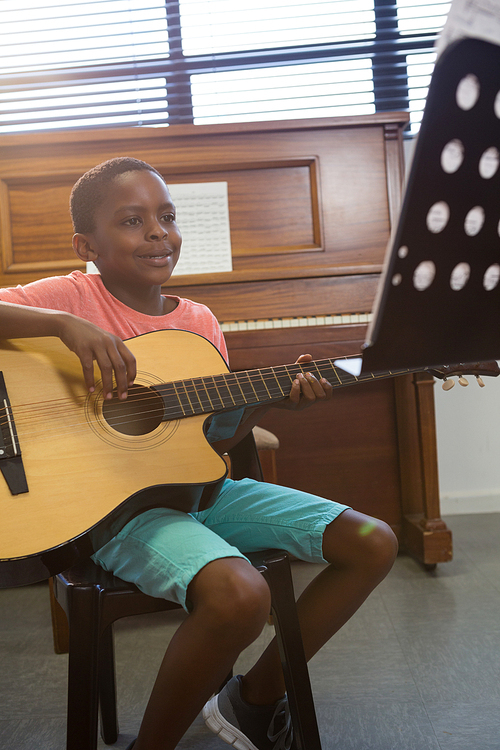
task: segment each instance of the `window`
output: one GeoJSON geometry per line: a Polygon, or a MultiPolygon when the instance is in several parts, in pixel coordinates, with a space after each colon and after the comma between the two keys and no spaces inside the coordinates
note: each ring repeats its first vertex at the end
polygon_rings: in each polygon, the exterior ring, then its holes
{"type": "Polygon", "coordinates": [[[409,110],[412,133],[417,131],[435,58],[433,47],[451,3],[435,0],[257,0],[243,4],[228,0],[83,0],[68,4],[66,0],[2,0],[0,7],[0,133],[60,128],[193,123],[237,122],[363,114],[384,110],[409,110]]]}

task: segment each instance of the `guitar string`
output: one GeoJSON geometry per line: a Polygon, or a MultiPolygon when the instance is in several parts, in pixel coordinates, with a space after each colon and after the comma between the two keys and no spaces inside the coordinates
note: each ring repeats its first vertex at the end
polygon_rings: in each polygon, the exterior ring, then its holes
{"type": "MultiPolygon", "coordinates": [[[[175,389],[180,387],[182,389],[187,384],[192,388],[194,383],[199,383],[204,387],[216,387],[220,386],[229,388],[236,386],[247,381],[254,383],[266,382],[266,378],[273,381],[280,376],[279,369],[283,370],[281,374],[291,379],[288,370],[294,367],[300,368],[302,372],[309,369],[317,369],[311,362],[309,368],[298,365],[289,365],[265,368],[261,370],[251,370],[243,372],[229,373],[219,373],[212,375],[199,376],[158,384],[152,386],[162,390],[170,386],[175,389]]],[[[71,404],[74,400],[69,398],[65,400],[71,404]]],[[[84,399],[87,398],[87,394],[83,394],[80,398],[84,399]]],[[[323,360],[317,364],[321,364],[329,360],[323,360]]],[[[142,387],[148,387],[138,383],[137,386],[142,387]]],[[[33,405],[28,403],[24,405],[30,407],[33,405]]],[[[48,405],[56,402],[50,401],[48,405]]],[[[340,383],[341,378],[337,376],[340,383]]],[[[330,364],[330,369],[334,369],[330,364]]],[[[59,399],[61,402],[65,399],[59,399]]]]}
{"type": "MultiPolygon", "coordinates": [[[[201,384],[206,391],[208,387],[223,387],[230,391],[236,385],[241,389],[240,383],[262,384],[266,385],[269,379],[273,382],[277,380],[280,375],[279,371],[293,381],[288,370],[295,368],[303,372],[316,369],[320,375],[319,367],[326,363],[338,382],[332,383],[333,387],[350,385],[356,382],[364,382],[422,370],[426,368],[406,369],[395,371],[389,371],[380,374],[364,373],[359,376],[352,375],[343,370],[334,366],[331,359],[326,359],[308,363],[283,365],[239,372],[229,372],[188,378],[165,383],[157,384],[158,391],[165,392],[168,387],[172,389],[173,396],[177,396],[177,389],[190,395],[199,393],[200,389],[196,387],[197,383],[201,384]]],[[[45,410],[52,411],[57,404],[63,405],[68,403],[72,408],[79,401],[85,401],[88,397],[88,393],[84,393],[80,396],[57,399],[41,402],[28,402],[15,405],[16,413],[26,410],[32,415],[34,407],[40,411],[45,410]]],[[[134,394],[134,398],[151,398],[150,392],[143,394],[134,394]]],[[[138,387],[149,389],[146,385],[134,384],[138,387]]],[[[349,360],[349,356],[335,359],[349,360]]],[[[445,375],[449,377],[456,373],[450,372],[445,375]]]]}
{"type": "MultiPolygon", "coordinates": [[[[165,407],[163,403],[161,408],[149,410],[149,414],[145,411],[136,413],[132,415],[126,415],[126,420],[118,421],[116,417],[112,418],[113,424],[107,424],[114,429],[147,419],[151,419],[154,413],[156,421],[160,417],[157,425],[150,429],[136,435],[130,435],[137,438],[146,436],[154,431],[161,422],[176,421],[184,417],[199,416],[214,414],[221,411],[227,411],[233,407],[246,406],[254,406],[260,403],[267,403],[284,398],[283,391],[280,384],[278,390],[274,392],[268,390],[268,398],[263,398],[256,395],[256,399],[249,402],[245,400],[244,403],[236,404],[233,398],[233,404],[229,403],[225,404],[223,398],[220,399],[221,403],[221,407],[211,405],[210,409],[203,407],[200,401],[201,412],[191,410],[191,413],[186,414],[180,400],[174,407],[165,407]]],[[[72,425],[65,425],[65,431],[59,433],[49,432],[45,429],[46,425],[44,423],[44,431],[40,436],[40,431],[30,434],[37,434],[37,440],[51,440],[68,435],[74,435],[76,426],[82,432],[87,432],[90,425],[95,424],[102,426],[102,421],[85,419],[85,420],[72,425]]],[[[377,375],[370,374],[365,378],[353,378],[333,384],[334,387],[345,386],[359,382],[367,382],[371,379],[387,378],[392,376],[412,372],[409,370],[404,370],[400,372],[395,371],[377,375]]],[[[177,381],[175,383],[165,384],[166,387],[170,386],[171,390],[171,394],[177,395],[173,386],[177,383],[182,384],[189,381],[177,381]]],[[[151,401],[151,395],[147,394],[143,397],[136,398],[134,402],[138,402],[147,398],[151,401]]],[[[8,416],[3,423],[0,418],[0,426],[5,427],[9,422],[8,416]]],[[[23,439],[30,436],[28,432],[23,431],[22,435],[23,439]]],[[[221,376],[210,376],[210,378],[215,377],[225,377],[233,373],[226,373],[221,376]]],[[[33,410],[31,410],[31,425],[33,418],[33,410]]],[[[22,424],[22,418],[15,423],[22,424]]],[[[125,435],[130,434],[125,431],[121,432],[125,435]]],[[[80,397],[87,400],[87,395],[80,397]]],[[[74,410],[74,402],[69,399],[71,402],[74,410]]],[[[131,398],[128,402],[133,403],[131,398]]],[[[197,378],[194,380],[201,380],[203,379],[197,378]]],[[[192,393],[196,392],[194,388],[192,393]]],[[[58,401],[64,401],[63,398],[58,401]]],[[[121,402],[122,405],[127,402],[121,402]]],[[[51,409],[52,414],[55,411],[51,409]]],[[[107,420],[103,418],[106,423],[107,420]]]]}
{"type": "MultiPolygon", "coordinates": [[[[246,399],[242,386],[255,385],[267,387],[268,383],[279,383],[279,378],[284,376],[292,382],[296,374],[290,375],[289,369],[298,368],[301,372],[317,369],[320,376],[319,366],[328,361],[330,369],[336,377],[336,382],[332,382],[333,387],[347,386],[359,382],[366,382],[422,370],[424,368],[406,369],[398,371],[389,371],[381,374],[365,373],[359,376],[354,376],[342,370],[339,376],[339,369],[331,365],[331,360],[322,360],[317,362],[271,367],[234,373],[230,372],[191,378],[156,385],[157,393],[166,397],[174,397],[182,410],[183,402],[178,393],[201,404],[200,392],[210,402],[213,395],[210,391],[214,387],[223,408],[228,409],[233,405],[245,406],[246,399]],[[238,405],[232,397],[233,403],[224,403],[225,397],[220,395],[220,388],[227,390],[230,395],[236,386],[243,397],[243,402],[238,405]]],[[[85,402],[89,397],[88,392],[74,398],[65,398],[11,405],[17,419],[21,419],[24,411],[31,420],[35,411],[41,416],[44,411],[51,413],[68,405],[72,409],[80,402],[85,402]]],[[[141,399],[150,400],[153,394],[148,385],[136,384],[136,387],[143,388],[146,392],[142,394],[131,394],[127,400],[119,403],[130,402],[132,397],[137,401],[141,399]]],[[[215,407],[211,404],[206,407],[207,412],[213,412],[215,407]]],[[[0,427],[9,421],[0,417],[0,427]]],[[[283,398],[287,395],[283,390],[283,398]]],[[[100,398],[97,391],[95,397],[100,398]]]]}
{"type": "MultiPolygon", "coordinates": [[[[153,414],[157,417],[163,417],[161,421],[172,421],[172,419],[179,419],[185,416],[195,416],[196,412],[186,415],[178,413],[180,404],[166,410],[163,405],[160,409],[149,410],[149,416],[145,416],[148,412],[138,412],[132,415],[126,415],[126,420],[118,421],[116,417],[113,420],[113,428],[142,421],[145,419],[150,419],[153,414]],[[165,413],[171,418],[164,420],[165,413]]],[[[99,424],[99,420],[89,420],[81,421],[72,425],[65,425],[65,431],[58,434],[61,436],[74,433],[76,426],[85,432],[92,423],[99,424]]],[[[263,399],[261,398],[251,402],[247,401],[240,406],[251,405],[257,405],[266,401],[280,399],[284,396],[281,387],[279,389],[269,393],[269,399],[263,399]]],[[[211,408],[200,413],[210,415],[217,412],[217,408],[211,408]]],[[[53,432],[49,435],[45,429],[46,439],[53,440],[55,436],[53,432]]],[[[231,404],[222,407],[224,411],[231,407],[231,404]]],[[[29,437],[29,433],[23,432],[23,438],[29,437]]],[[[349,383],[344,383],[344,385],[356,382],[356,379],[352,379],[349,383]]],[[[141,434],[145,435],[154,430],[154,428],[141,434]]],[[[139,435],[134,437],[140,437],[141,433],[139,435]]],[[[342,386],[342,383],[337,384],[342,386]]]]}
{"type": "MultiPolygon", "coordinates": [[[[89,426],[95,425],[103,427],[102,422],[95,420],[81,419],[79,422],[68,425],[64,425],[64,429],[55,432],[50,429],[47,430],[45,424],[40,426],[39,430],[22,430],[21,438],[25,439],[36,435],[38,443],[46,440],[51,441],[69,435],[73,436],[78,433],[87,433],[89,426]]],[[[162,408],[151,412],[148,417],[144,416],[145,412],[137,417],[132,418],[128,417],[121,421],[115,418],[109,426],[120,432],[119,427],[123,427],[141,422],[152,418],[152,416],[163,417],[164,411],[162,408]]],[[[169,419],[160,419],[157,425],[153,429],[131,436],[138,438],[150,434],[161,423],[171,421],[176,421],[183,418],[183,414],[177,413],[169,419]]],[[[198,414],[192,414],[188,416],[208,416],[217,412],[215,411],[198,414]]],[[[17,430],[18,436],[19,439],[19,430],[17,430]]],[[[127,434],[125,431],[121,434],[127,434]]]]}
{"type": "MultiPolygon", "coordinates": [[[[306,372],[315,369],[321,377],[320,367],[326,365],[338,382],[332,383],[333,387],[344,386],[361,382],[412,372],[408,369],[379,374],[367,373],[357,377],[350,374],[341,368],[335,367],[331,357],[306,363],[296,363],[250,370],[243,372],[229,372],[213,375],[189,378],[159,385],[163,392],[170,387],[171,393],[164,393],[168,396],[173,394],[178,400],[178,404],[182,411],[182,401],[178,398],[177,389],[190,400],[189,396],[194,396],[194,401],[201,402],[195,382],[201,383],[206,391],[208,380],[213,381],[208,387],[221,387],[231,391],[231,387],[238,386],[245,400],[240,405],[234,402],[234,406],[244,406],[246,402],[240,383],[245,378],[251,385],[263,383],[267,389],[266,378],[270,378],[273,383],[276,379],[279,371],[293,380],[288,370],[296,368],[298,372],[306,372]]],[[[37,408],[39,415],[45,410],[52,412],[58,405],[69,404],[72,409],[75,405],[75,401],[84,401],[89,397],[86,393],[76,398],[58,399],[52,401],[28,403],[12,406],[17,421],[22,419],[22,411],[27,410],[29,419],[33,417],[33,407],[37,408]]],[[[359,354],[336,356],[335,361],[341,360],[348,361],[359,356],[359,354]]],[[[224,405],[224,398],[219,396],[223,409],[231,408],[231,404],[224,405]]],[[[0,415],[0,427],[8,424],[8,419],[2,419],[0,415]]],[[[209,414],[214,411],[213,404],[206,410],[209,414]]],[[[149,400],[152,394],[146,393],[142,397],[149,400]]],[[[140,399],[142,395],[134,394],[136,400],[140,399]]],[[[210,396],[207,392],[207,396],[210,402],[210,396]]],[[[126,400],[130,402],[130,397],[126,400]]]]}
{"type": "MultiPolygon", "coordinates": [[[[230,390],[230,385],[237,384],[241,392],[242,401],[238,398],[239,403],[232,397],[232,402],[225,403],[224,397],[218,392],[219,401],[223,409],[231,408],[231,406],[244,406],[270,400],[280,399],[285,397],[283,390],[278,383],[279,390],[273,390],[273,385],[277,380],[272,368],[268,368],[264,373],[255,370],[243,374],[239,373],[224,373],[219,375],[193,379],[202,382],[212,381],[213,385],[217,385],[216,380],[221,381],[217,384],[230,390]],[[254,389],[256,398],[249,399],[244,394],[239,383],[242,376],[252,384],[252,377],[255,382],[265,382],[266,376],[270,384],[271,391],[266,387],[268,398],[258,397],[254,389]],[[272,375],[272,382],[268,379],[272,375]]],[[[113,426],[120,427],[149,418],[155,413],[159,416],[165,417],[178,418],[186,416],[186,411],[181,401],[178,397],[175,386],[179,384],[185,386],[187,382],[189,387],[185,389],[188,396],[197,393],[192,381],[179,381],[165,385],[161,390],[166,391],[166,397],[174,395],[177,399],[177,405],[165,408],[162,403],[161,409],[149,410],[149,417],[144,416],[146,412],[127,415],[125,419],[117,420],[116,416],[113,420],[113,426]],[[183,414],[178,414],[180,408],[183,414]]],[[[197,397],[194,401],[198,400],[203,413],[213,413],[220,409],[217,403],[213,404],[207,392],[210,403],[209,407],[203,407],[201,400],[197,397]]],[[[147,393],[142,397],[136,395],[133,399],[127,399],[129,406],[142,400],[151,399],[151,394],[147,393]]],[[[291,383],[292,379],[288,371],[289,366],[279,366],[279,370],[285,373],[291,383]]],[[[16,408],[15,422],[17,426],[22,427],[22,416],[17,417],[18,411],[16,408]]],[[[42,409],[50,408],[52,417],[55,413],[52,404],[42,406],[42,409]]],[[[192,402],[187,410],[191,412],[190,416],[194,416],[198,410],[192,408],[192,402]]],[[[33,419],[33,408],[29,409],[29,417],[31,424],[33,419]]],[[[299,365],[295,365],[299,372],[303,368],[299,365]]],[[[66,425],[68,430],[76,425],[66,425]]],[[[88,420],[83,426],[88,425],[88,420]]],[[[23,437],[28,437],[26,432],[23,437]]],[[[87,399],[86,395],[81,398],[87,399]]]]}
{"type": "MultiPolygon", "coordinates": [[[[287,368],[300,367],[297,365],[282,365],[273,368],[269,367],[262,370],[249,370],[245,372],[240,372],[234,373],[230,372],[211,375],[200,376],[158,384],[158,389],[163,391],[170,386],[175,391],[179,386],[182,390],[186,383],[190,389],[196,390],[194,384],[199,383],[204,387],[208,386],[209,388],[221,386],[229,389],[247,381],[254,383],[264,382],[270,378],[274,382],[279,369],[290,378],[287,368]]],[[[45,402],[34,402],[17,405],[16,409],[26,408],[31,410],[35,406],[40,406],[51,410],[56,402],[73,404],[75,400],[69,397],[66,399],[57,399],[45,402]]],[[[84,393],[76,398],[80,400],[85,400],[88,394],[84,393]]],[[[150,394],[145,394],[144,398],[150,398],[150,394]]],[[[136,384],[140,387],[147,387],[140,384],[136,384]]],[[[140,398],[139,393],[135,397],[140,398]]]]}
{"type": "MultiPolygon", "coordinates": [[[[234,379],[234,383],[227,383],[226,377],[235,375],[241,376],[241,373],[226,373],[221,375],[195,379],[164,384],[162,387],[165,397],[172,396],[178,401],[175,405],[166,407],[162,402],[162,407],[127,415],[127,419],[118,422],[116,417],[112,417],[114,424],[119,425],[140,421],[149,417],[143,415],[160,414],[170,419],[181,418],[185,416],[193,416],[200,413],[215,413],[218,411],[247,406],[281,399],[287,397],[280,385],[278,382],[278,390],[273,390],[270,391],[260,373],[254,381],[260,385],[263,381],[268,393],[260,396],[254,390],[255,398],[248,399],[240,388],[241,393],[236,400],[231,395],[231,402],[225,396],[218,394],[218,398],[220,405],[212,402],[207,392],[207,394],[210,404],[203,405],[202,401],[198,395],[199,390],[194,385],[193,380],[201,381],[214,380],[217,378],[223,379],[218,385],[230,391],[230,385],[239,384],[238,379],[234,379]],[[194,407],[190,399],[190,404],[183,404],[177,393],[175,386],[183,385],[186,397],[193,396],[194,407]]],[[[120,404],[124,405],[128,404],[127,409],[144,400],[151,400],[152,396],[150,392],[145,394],[136,394],[125,401],[121,401],[120,404]]],[[[357,382],[358,378],[353,377],[346,379],[344,383],[340,380],[333,386],[348,385],[357,382]]],[[[50,408],[51,414],[55,413],[53,405],[55,401],[44,404],[41,408],[42,410],[50,408]]],[[[15,422],[21,424],[23,420],[22,415],[18,417],[18,408],[16,408],[15,415],[15,422]]],[[[274,375],[271,379],[267,378],[272,390],[276,380],[274,375]]],[[[33,408],[30,408],[28,417],[33,420],[33,408]]],[[[279,366],[284,372],[288,366],[279,366]]],[[[291,382],[293,379],[288,372],[286,373],[291,382]]],[[[70,399],[68,401],[73,407],[75,403],[70,399]]],[[[381,377],[387,377],[395,373],[389,373],[381,377]]],[[[87,399],[87,394],[81,397],[81,399],[87,399]]],[[[369,376],[368,379],[374,378],[376,376],[369,376]]],[[[8,420],[4,419],[4,426],[8,420]]],[[[254,371],[249,371],[249,375],[254,371]]],[[[267,375],[273,375],[271,372],[267,375]]],[[[63,398],[58,401],[64,401],[63,398]]],[[[214,398],[214,402],[218,400],[214,398]]]]}
{"type": "MultiPolygon", "coordinates": [[[[268,368],[264,371],[248,371],[244,373],[225,373],[171,382],[160,385],[157,392],[167,398],[173,396],[177,401],[177,406],[183,407],[182,398],[179,398],[178,391],[196,405],[203,408],[203,402],[208,401],[205,408],[208,412],[212,412],[216,408],[220,409],[217,400],[225,410],[233,406],[243,406],[248,403],[248,399],[244,392],[244,387],[250,385],[259,401],[267,400],[264,393],[264,399],[258,397],[253,385],[264,386],[267,392],[278,381],[277,370],[281,370],[281,376],[285,375],[286,379],[292,382],[295,376],[291,376],[287,369],[293,366],[281,366],[277,368],[268,368]],[[231,401],[227,400],[226,396],[221,394],[221,389],[226,390],[229,394],[231,401]],[[216,396],[212,391],[213,387],[217,392],[216,396]],[[232,389],[236,397],[231,394],[232,389]]],[[[33,419],[34,407],[41,413],[48,410],[53,414],[54,408],[63,408],[67,404],[73,407],[76,400],[69,398],[37,403],[30,403],[12,406],[16,413],[16,417],[21,419],[23,409],[27,411],[29,417],[33,419]]],[[[150,400],[154,395],[150,391],[142,394],[132,394],[127,400],[120,403],[130,403],[133,399],[135,403],[141,400],[150,400]]],[[[344,377],[345,383],[337,376],[338,381],[335,385],[346,385],[350,382],[355,382],[356,378],[344,377]]],[[[283,397],[287,395],[278,382],[281,393],[273,394],[272,398],[283,397]]],[[[76,401],[84,401],[88,398],[88,394],[82,394],[76,401]]],[[[299,367],[299,371],[305,369],[299,367]]]]}
{"type": "MultiPolygon", "coordinates": [[[[251,383],[262,383],[266,381],[271,383],[276,381],[275,375],[270,372],[265,374],[264,378],[260,375],[253,379],[246,374],[236,373],[225,373],[170,382],[156,385],[156,394],[176,395],[178,389],[195,393],[201,389],[196,387],[196,383],[200,383],[205,388],[223,387],[229,390],[235,386],[239,386],[242,381],[245,385],[245,380],[251,383]]],[[[15,406],[16,410],[27,409],[31,414],[34,406],[43,409],[52,410],[56,404],[64,405],[68,403],[72,406],[75,401],[85,401],[89,395],[85,393],[75,399],[70,397],[63,399],[58,399],[42,402],[29,402],[15,406]]],[[[148,389],[147,393],[132,395],[137,400],[142,399],[150,399],[155,392],[150,390],[148,385],[135,384],[141,388],[148,389]]]]}
{"type": "MultiPolygon", "coordinates": [[[[134,412],[117,417],[110,414],[112,424],[121,426],[150,419],[154,416],[167,416],[166,422],[185,417],[183,416],[209,415],[221,410],[225,411],[234,407],[240,406],[233,403],[221,404],[221,407],[204,408],[200,411],[195,411],[190,414],[183,414],[180,402],[174,406],[165,407],[163,401],[161,406],[134,412]]],[[[255,405],[264,401],[277,400],[283,398],[281,389],[269,392],[269,398],[250,401],[241,404],[241,406],[255,405]]],[[[132,397],[120,403],[120,406],[130,409],[143,402],[146,398],[136,398],[132,397]]],[[[73,424],[65,425],[67,429],[81,425],[86,426],[100,423],[98,419],[85,419],[84,423],[80,420],[73,424]]],[[[24,422],[23,417],[17,419],[17,411],[13,409],[16,426],[22,426],[24,422]]],[[[34,434],[47,428],[48,423],[44,422],[34,434]]],[[[33,425],[33,409],[30,418],[28,414],[28,424],[33,425]]],[[[57,418],[58,414],[52,408],[51,412],[53,417],[57,418]]],[[[9,419],[2,419],[0,423],[7,424],[9,419]]],[[[23,431],[24,436],[30,435],[28,431],[23,431]]],[[[147,400],[152,400],[150,395],[147,400]]],[[[72,409],[70,413],[75,413],[72,409]]]]}
{"type": "MultiPolygon", "coordinates": [[[[268,392],[266,378],[274,383],[278,379],[280,371],[291,383],[299,372],[317,370],[318,376],[323,377],[320,368],[327,364],[329,369],[339,381],[333,386],[348,385],[356,382],[360,379],[342,370],[342,379],[337,369],[330,358],[306,363],[297,363],[234,373],[229,372],[177,381],[159,386],[166,396],[174,395],[184,416],[189,416],[184,413],[184,406],[182,400],[178,395],[178,390],[187,397],[190,403],[188,409],[193,415],[197,413],[192,407],[191,395],[196,406],[197,400],[202,411],[209,413],[221,409],[217,404],[212,404],[212,398],[209,389],[215,388],[222,408],[226,409],[232,406],[245,406],[248,402],[242,388],[241,384],[259,385],[263,384],[268,392]],[[201,383],[205,389],[210,405],[204,407],[195,383],[201,383]],[[242,403],[238,395],[237,402],[231,394],[231,388],[237,385],[243,398],[242,403]],[[220,388],[226,389],[229,393],[233,403],[224,403],[224,397],[220,393],[220,388]],[[293,377],[289,374],[292,369],[293,377]]],[[[53,412],[55,401],[36,406],[40,410],[49,409],[53,412]]],[[[151,399],[151,394],[147,393],[142,396],[134,393],[134,400],[151,399]]],[[[287,396],[277,381],[282,392],[272,396],[272,400],[287,396]]],[[[33,418],[33,404],[23,406],[29,410],[29,417],[33,418]]],[[[360,378],[369,380],[377,377],[372,374],[367,374],[360,378]]],[[[341,358],[345,361],[357,355],[349,355],[341,358]]],[[[67,399],[66,402],[74,406],[74,399],[67,399]]],[[[385,377],[399,373],[385,373],[380,377],[385,377]]],[[[256,392],[257,402],[269,399],[259,398],[256,392]]],[[[17,415],[23,407],[15,407],[17,415]]],[[[86,399],[88,394],[84,394],[78,399],[86,399]]],[[[60,403],[65,399],[59,399],[60,403]]]]}
{"type": "MultiPolygon", "coordinates": [[[[169,387],[173,389],[174,395],[177,388],[184,390],[189,389],[189,394],[196,393],[199,389],[195,388],[195,383],[200,383],[204,388],[221,386],[230,390],[235,385],[239,387],[242,382],[244,386],[247,380],[251,384],[273,382],[280,376],[279,369],[292,383],[293,379],[287,369],[298,368],[303,372],[318,368],[315,364],[322,365],[324,361],[329,363],[329,368],[334,372],[338,381],[337,385],[347,385],[360,379],[343,372],[341,378],[338,374],[337,369],[331,364],[331,360],[321,360],[316,363],[312,362],[300,365],[295,364],[279,366],[233,373],[232,372],[189,378],[173,381],[169,383],[158,384],[158,390],[164,391],[169,387]]],[[[16,406],[16,412],[24,408],[32,412],[33,406],[42,409],[52,410],[57,403],[74,405],[75,399],[69,397],[65,399],[59,399],[43,402],[30,402],[16,406]]],[[[88,393],[78,396],[76,400],[84,400],[88,398],[88,393]]],[[[151,398],[151,393],[143,394],[144,399],[151,398]]],[[[376,377],[370,374],[361,377],[368,379],[376,377]]],[[[134,394],[134,398],[141,398],[141,394],[134,394]]],[[[136,384],[140,387],[149,387],[136,384]]]]}

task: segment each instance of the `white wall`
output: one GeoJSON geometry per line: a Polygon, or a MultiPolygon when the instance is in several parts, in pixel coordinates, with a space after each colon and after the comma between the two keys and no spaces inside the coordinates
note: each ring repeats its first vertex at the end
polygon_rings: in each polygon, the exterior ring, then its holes
{"type": "MultiPolygon", "coordinates": [[[[500,512],[500,377],[483,378],[486,387],[480,389],[474,377],[468,377],[469,385],[465,387],[460,386],[455,377],[455,386],[449,391],[443,391],[439,380],[435,385],[436,424],[438,449],[438,461],[441,507],[442,514],[500,512]]],[[[406,141],[405,146],[406,163],[410,165],[414,142],[406,141]]]]}
{"type": "Polygon", "coordinates": [[[464,388],[457,383],[451,391],[443,391],[439,380],[435,385],[436,423],[437,432],[439,477],[442,514],[492,512],[500,511],[500,378],[484,378],[485,388],[478,387],[475,377],[468,377],[469,385],[464,388]]]}

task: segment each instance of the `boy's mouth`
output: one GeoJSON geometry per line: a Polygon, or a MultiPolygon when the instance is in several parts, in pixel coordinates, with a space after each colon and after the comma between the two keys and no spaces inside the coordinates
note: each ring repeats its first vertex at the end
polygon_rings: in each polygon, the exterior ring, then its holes
{"type": "Polygon", "coordinates": [[[139,256],[140,259],[153,262],[160,262],[169,259],[173,255],[173,251],[168,250],[161,252],[144,254],[139,256]]]}

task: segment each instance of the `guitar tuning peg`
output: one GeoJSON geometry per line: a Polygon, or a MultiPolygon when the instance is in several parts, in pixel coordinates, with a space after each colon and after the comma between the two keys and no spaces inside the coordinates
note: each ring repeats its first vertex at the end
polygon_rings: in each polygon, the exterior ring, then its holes
{"type": "Polygon", "coordinates": [[[455,383],[453,380],[449,380],[445,378],[443,383],[442,384],[442,389],[446,391],[450,390],[454,387],[455,383]]]}
{"type": "Polygon", "coordinates": [[[485,384],[481,377],[482,376],[476,375],[476,379],[479,386],[481,387],[485,387],[485,384]]]}
{"type": "Polygon", "coordinates": [[[458,381],[461,386],[465,387],[469,384],[467,379],[463,376],[461,376],[458,381]]]}

